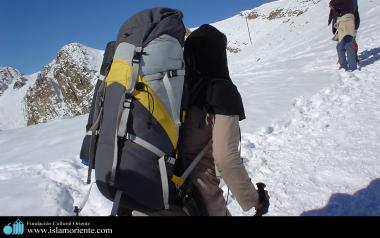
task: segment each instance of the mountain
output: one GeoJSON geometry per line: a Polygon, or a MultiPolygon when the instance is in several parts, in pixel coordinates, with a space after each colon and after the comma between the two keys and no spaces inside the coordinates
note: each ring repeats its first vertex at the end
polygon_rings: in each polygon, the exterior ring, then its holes
{"type": "Polygon", "coordinates": [[[26,84],[27,79],[17,70],[11,67],[0,67],[0,96],[10,87],[14,89],[18,89],[22,87],[26,84]]]}
{"type": "Polygon", "coordinates": [[[95,84],[100,76],[99,72],[102,59],[102,52],[82,45],[77,43],[73,43],[65,46],[60,50],[57,56],[51,63],[46,66],[38,76],[34,85],[28,89],[27,93],[24,99],[25,104],[27,125],[31,125],[36,124],[57,118],[79,116],[88,113],[92,98],[92,93],[95,84]]]}
{"type": "Polygon", "coordinates": [[[0,70],[0,85],[1,90],[0,97],[0,130],[16,128],[26,126],[25,113],[24,105],[23,101],[27,91],[30,86],[34,83],[38,73],[31,75],[24,76],[17,70],[10,67],[2,67],[0,70]]]}
{"type": "MultiPolygon", "coordinates": [[[[269,3],[257,8],[245,11],[231,18],[213,24],[228,36],[229,46],[240,49],[236,53],[228,53],[229,66],[231,77],[242,95],[247,117],[241,124],[242,136],[242,159],[253,182],[265,182],[271,198],[270,216],[325,215],[376,215],[380,215],[380,108],[380,8],[375,0],[359,0],[359,8],[361,15],[361,25],[357,39],[359,43],[360,70],[350,73],[338,70],[336,50],[336,42],[332,41],[331,29],[327,22],[329,8],[326,1],[282,0],[269,3]],[[247,20],[251,31],[252,45],[249,40],[245,13],[258,16],[247,20]]],[[[79,205],[90,187],[85,183],[87,168],[80,163],[79,152],[84,135],[87,115],[71,118],[59,119],[45,123],[17,129],[0,131],[0,215],[73,215],[73,205],[79,205]]],[[[109,216],[112,203],[102,196],[94,185],[87,204],[81,214],[109,216]]],[[[221,186],[228,201],[228,207],[233,215],[252,215],[254,211],[243,212],[222,181],[221,186]]],[[[31,78],[21,90],[33,85],[31,78]]],[[[0,99],[7,94],[7,89],[0,99]]]]}
{"type": "Polygon", "coordinates": [[[82,115],[88,112],[92,97],[92,93],[95,84],[100,76],[99,71],[103,55],[102,51],[87,47],[78,43],[73,43],[62,47],[55,58],[46,66],[41,71],[30,76],[23,76],[16,70],[7,67],[0,70],[0,105],[2,105],[0,116],[0,129],[9,129],[32,125],[54,119],[82,115]],[[3,93],[11,83],[15,89],[27,85],[22,91],[8,90],[9,92],[3,93]],[[27,78],[32,78],[31,82],[27,83],[27,78]],[[19,109],[15,112],[15,108],[19,109]]]}

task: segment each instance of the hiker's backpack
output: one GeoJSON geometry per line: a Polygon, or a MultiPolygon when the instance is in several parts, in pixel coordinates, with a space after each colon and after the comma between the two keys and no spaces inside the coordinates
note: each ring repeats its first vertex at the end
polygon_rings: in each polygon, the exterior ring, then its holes
{"type": "Polygon", "coordinates": [[[134,210],[145,212],[168,209],[170,205],[177,200],[177,188],[184,182],[179,177],[173,176],[174,166],[178,157],[178,145],[181,123],[184,117],[181,105],[183,98],[185,67],[182,48],[184,44],[185,28],[182,21],[182,13],[177,10],[162,8],[155,8],[140,12],[127,20],[121,27],[115,42],[111,42],[107,45],[101,70],[101,74],[105,76],[104,81],[99,81],[96,87],[87,125],[87,135],[84,140],[81,152],[81,159],[89,162],[89,171],[88,184],[91,180],[91,170],[95,167],[96,184],[103,195],[114,202],[112,214],[116,214],[119,204],[134,210]]]}

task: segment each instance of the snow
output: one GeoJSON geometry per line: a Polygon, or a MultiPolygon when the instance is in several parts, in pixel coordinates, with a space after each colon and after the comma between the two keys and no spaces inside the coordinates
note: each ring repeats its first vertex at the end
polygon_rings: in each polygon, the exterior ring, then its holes
{"type": "MultiPolygon", "coordinates": [[[[79,201],[86,188],[84,179],[86,178],[87,171],[80,162],[78,152],[80,151],[81,141],[85,133],[83,126],[86,122],[88,116],[81,116],[73,119],[59,120],[19,129],[0,131],[0,145],[1,149],[0,160],[0,210],[1,215],[13,215],[17,214],[28,215],[71,215],[74,201],[79,201]]],[[[96,197],[101,197],[95,195],[88,205],[96,201],[96,197]]],[[[102,202],[102,206],[108,203],[102,202]]]]}
{"type": "MultiPolygon", "coordinates": [[[[380,164],[380,132],[378,128],[380,121],[380,94],[379,90],[380,84],[377,78],[370,76],[373,69],[369,68],[351,75],[340,71],[337,82],[308,99],[302,97],[297,100],[292,111],[291,119],[274,123],[268,128],[253,135],[247,133],[243,137],[243,156],[253,181],[267,181],[268,189],[273,188],[271,214],[278,215],[318,214],[323,215],[380,215],[380,190],[369,191],[370,195],[378,199],[369,203],[362,203],[360,209],[347,206],[349,202],[342,201],[339,205],[342,209],[333,213],[327,208],[325,212],[313,213],[308,211],[324,207],[333,194],[342,193],[353,196],[355,192],[365,187],[370,183],[377,180],[373,186],[379,186],[380,164]],[[376,206],[365,206],[374,202],[376,206]]],[[[328,206],[334,207],[328,202],[328,206]]]]}
{"type": "MultiPolygon", "coordinates": [[[[288,17],[270,21],[258,18],[251,22],[254,42],[244,45],[247,39],[245,28],[237,27],[244,18],[237,16],[214,24],[228,35],[230,41],[241,47],[241,52],[229,55],[231,76],[241,92],[248,118],[242,123],[242,156],[252,182],[265,182],[271,197],[269,215],[309,216],[314,215],[380,215],[380,126],[380,28],[377,23],[380,19],[380,7],[373,0],[362,0],[359,4],[362,22],[358,37],[361,69],[352,73],[339,71],[336,62],[335,42],[331,41],[331,28],[326,26],[328,7],[326,2],[282,0],[263,5],[257,11],[266,14],[277,8],[308,9],[305,13],[297,17],[288,17]]],[[[0,131],[0,215],[73,215],[73,205],[79,205],[90,187],[85,183],[87,168],[80,163],[79,153],[84,133],[87,115],[71,119],[58,120],[25,128],[0,131]]],[[[89,200],[81,215],[109,215],[112,204],[101,195],[94,185],[89,200]]],[[[252,215],[255,211],[243,212],[231,194],[227,202],[232,215],[252,215]]],[[[227,186],[221,185],[227,197],[227,186]]]]}
{"type": "Polygon", "coordinates": [[[4,94],[0,96],[0,130],[12,129],[14,128],[25,127],[27,123],[26,124],[24,105],[24,97],[27,91],[35,82],[39,73],[39,72],[30,75],[24,76],[27,80],[25,85],[18,89],[13,89],[13,87],[9,87],[4,93],[4,94]]]}

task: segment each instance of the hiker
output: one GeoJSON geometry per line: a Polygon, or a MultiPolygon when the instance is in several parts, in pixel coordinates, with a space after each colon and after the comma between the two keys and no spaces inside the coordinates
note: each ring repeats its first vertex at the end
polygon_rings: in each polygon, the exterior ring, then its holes
{"type": "MultiPolygon", "coordinates": [[[[353,41],[353,45],[355,50],[355,55],[357,63],[359,63],[358,50],[358,44],[356,40],[357,31],[360,25],[360,17],[358,9],[358,5],[357,0],[353,0],[356,7],[355,8],[355,36],[353,41]]],[[[328,25],[332,24],[332,32],[334,36],[337,30],[335,27],[335,24],[337,20],[337,14],[330,6],[330,10],[328,22],[328,25]]]]}
{"type": "MultiPolygon", "coordinates": [[[[107,45],[101,70],[104,80],[99,79],[95,92],[80,156],[83,161],[88,161],[87,184],[91,184],[91,173],[95,169],[96,186],[105,197],[114,202],[110,215],[131,216],[133,210],[150,216],[177,215],[224,215],[229,213],[225,207],[223,196],[218,186],[219,181],[215,176],[210,179],[203,179],[202,167],[215,172],[214,166],[210,167],[208,158],[214,157],[222,175],[244,210],[263,208],[255,214],[265,214],[269,205],[265,194],[264,185],[259,184],[259,193],[252,185],[242,163],[238,149],[239,137],[238,119],[245,119],[241,98],[236,88],[229,79],[226,56],[226,37],[216,30],[204,32],[200,29],[193,34],[189,42],[197,42],[199,38],[202,48],[204,40],[202,35],[206,36],[205,49],[209,49],[212,55],[206,56],[202,62],[202,53],[196,44],[191,43],[188,53],[196,53],[195,61],[187,61],[190,70],[192,65],[201,72],[200,77],[213,77],[207,81],[201,81],[199,77],[189,77],[185,80],[187,70],[184,61],[185,27],[182,21],[183,14],[179,10],[166,8],[152,8],[140,12],[131,17],[121,26],[116,41],[107,45]],[[208,87],[199,87],[192,83],[190,89],[201,89],[198,94],[190,94],[196,98],[210,89],[214,96],[213,101],[207,100],[201,105],[198,100],[194,105],[202,106],[208,110],[206,114],[213,126],[207,120],[201,130],[212,133],[201,135],[194,124],[197,117],[197,107],[187,110],[188,80],[196,84],[196,79],[208,87]],[[212,157],[199,152],[196,143],[212,139],[212,157]],[[209,193],[197,185],[203,183],[208,184],[209,193]],[[204,201],[208,212],[199,212],[204,201]],[[208,37],[218,42],[206,42],[208,37]],[[222,96],[228,96],[228,101],[222,101],[222,96]],[[213,82],[210,86],[202,82],[213,82]],[[202,196],[196,196],[198,189],[202,196]],[[206,198],[198,202],[199,197],[206,198]],[[198,158],[203,158],[199,165],[198,158]],[[200,32],[202,37],[196,37],[200,32]],[[206,65],[209,59],[213,61],[206,65]],[[214,53],[218,58],[214,59],[214,53]]],[[[92,186],[91,185],[82,203],[73,210],[79,215],[88,199],[92,186]]],[[[215,29],[204,25],[201,29],[215,29]]]]}
{"type": "Polygon", "coordinates": [[[191,175],[191,181],[200,194],[200,201],[204,204],[209,216],[225,216],[230,214],[226,206],[226,202],[223,196],[223,192],[219,187],[219,181],[218,172],[244,211],[254,208],[258,209],[262,206],[258,201],[258,193],[251,181],[246,171],[242,160],[240,156],[239,145],[240,136],[239,121],[245,119],[245,115],[241,97],[236,87],[231,80],[227,64],[226,48],[227,40],[225,35],[212,26],[206,24],[191,33],[185,42],[184,55],[186,66],[186,77],[189,89],[189,102],[190,108],[185,122],[183,142],[183,156],[186,161],[190,161],[204,148],[211,143],[204,156],[191,175]]]}
{"type": "Polygon", "coordinates": [[[336,16],[336,22],[333,26],[337,29],[335,33],[335,38],[338,42],[337,47],[337,51],[340,67],[348,71],[353,71],[357,69],[357,65],[354,46],[355,28],[355,15],[356,6],[353,0],[331,0],[329,4],[331,9],[333,18],[336,16]]]}

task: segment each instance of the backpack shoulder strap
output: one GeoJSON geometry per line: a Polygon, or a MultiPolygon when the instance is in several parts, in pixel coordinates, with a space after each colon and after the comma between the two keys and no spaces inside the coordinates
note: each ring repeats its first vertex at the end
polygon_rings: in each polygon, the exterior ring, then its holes
{"type": "Polygon", "coordinates": [[[138,76],[140,72],[140,64],[143,52],[143,48],[141,47],[136,47],[134,53],[134,55],[132,59],[132,70],[130,82],[124,96],[124,99],[122,115],[120,120],[118,129],[117,134],[120,137],[125,137],[127,129],[127,124],[129,116],[130,110],[130,106],[132,102],[132,98],[131,96],[135,88],[138,76]]]}
{"type": "MultiPolygon", "coordinates": [[[[137,80],[137,78],[140,72],[140,63],[144,52],[142,47],[135,47],[134,54],[132,60],[132,69],[130,81],[125,93],[124,93],[122,101],[124,101],[120,119],[118,123],[119,123],[117,131],[117,137],[125,137],[127,132],[127,123],[129,118],[132,100],[132,96],[137,80]]],[[[109,183],[114,186],[115,184],[116,169],[118,160],[118,152],[117,154],[118,146],[116,142],[115,145],[115,152],[113,156],[111,175],[109,183]]],[[[115,141],[118,139],[115,137],[115,141]]]]}

